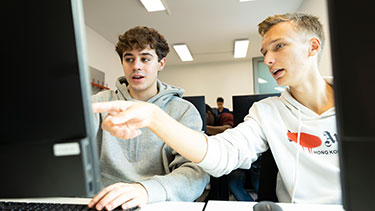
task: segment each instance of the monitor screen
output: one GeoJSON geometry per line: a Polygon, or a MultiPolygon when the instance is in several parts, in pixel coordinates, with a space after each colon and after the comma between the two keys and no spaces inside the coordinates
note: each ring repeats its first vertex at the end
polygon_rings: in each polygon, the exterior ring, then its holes
{"type": "Polygon", "coordinates": [[[328,0],[328,11],[330,30],[330,36],[332,56],[332,63],[334,80],[335,102],[336,111],[340,162],[343,203],[345,210],[375,210],[375,204],[373,201],[375,194],[375,155],[374,151],[375,147],[375,104],[373,86],[373,82],[375,78],[375,74],[373,61],[375,57],[373,29],[373,2],[369,0],[348,1],[332,0],[328,0]]]}
{"type": "Polygon", "coordinates": [[[3,130],[0,142],[0,160],[3,170],[0,177],[1,197],[67,196],[85,196],[92,195],[98,191],[99,172],[97,162],[96,140],[94,140],[92,128],[92,114],[90,108],[90,90],[88,80],[88,69],[86,56],[83,15],[81,1],[71,0],[57,1],[42,0],[38,1],[7,1],[2,6],[2,10],[3,70],[5,86],[3,91],[5,106],[3,112],[3,130]]]}
{"type": "Polygon", "coordinates": [[[247,95],[242,95],[232,96],[233,112],[234,122],[234,126],[236,126],[240,123],[244,121],[244,117],[249,113],[249,110],[253,103],[272,96],[280,96],[280,93],[275,93],[271,94],[267,94],[247,95]]]}
{"type": "Polygon", "coordinates": [[[182,98],[190,102],[196,107],[199,112],[202,119],[202,131],[206,131],[206,113],[205,100],[205,96],[185,96],[182,98]]]}

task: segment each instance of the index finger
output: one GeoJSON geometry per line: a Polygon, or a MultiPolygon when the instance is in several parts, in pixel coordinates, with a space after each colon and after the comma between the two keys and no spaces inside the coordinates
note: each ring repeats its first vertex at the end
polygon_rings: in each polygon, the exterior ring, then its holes
{"type": "MultiPolygon", "coordinates": [[[[94,197],[91,200],[88,205],[91,208],[93,208],[102,198],[114,189],[120,184],[116,183],[106,187],[102,190],[94,197]]],[[[100,206],[104,207],[106,205],[101,204],[100,206]]]]}
{"type": "Polygon", "coordinates": [[[132,103],[133,102],[125,101],[111,101],[109,102],[102,102],[92,103],[92,108],[93,112],[98,113],[117,113],[126,110],[132,103]]]}

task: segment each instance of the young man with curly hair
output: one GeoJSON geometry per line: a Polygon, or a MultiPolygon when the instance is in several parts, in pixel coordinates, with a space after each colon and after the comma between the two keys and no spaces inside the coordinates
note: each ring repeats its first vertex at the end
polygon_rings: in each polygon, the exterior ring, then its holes
{"type": "MultiPolygon", "coordinates": [[[[166,144],[149,129],[145,128],[141,130],[142,134],[129,140],[117,138],[118,134],[101,130],[100,126],[104,119],[110,119],[115,112],[100,114],[96,116],[97,124],[102,182],[105,188],[89,202],[89,207],[94,207],[100,210],[104,208],[110,210],[120,205],[124,209],[160,201],[193,201],[200,196],[209,181],[209,176],[201,168],[184,158],[166,144]]],[[[129,30],[119,37],[116,49],[121,61],[125,76],[118,78],[115,91],[110,90],[101,92],[93,96],[93,102],[123,101],[136,102],[148,102],[158,107],[178,122],[195,131],[200,132],[202,128],[202,122],[199,112],[191,103],[181,98],[184,92],[182,89],[164,83],[158,80],[158,74],[165,67],[166,59],[169,49],[167,41],[155,29],[139,26],[129,30]]]]}

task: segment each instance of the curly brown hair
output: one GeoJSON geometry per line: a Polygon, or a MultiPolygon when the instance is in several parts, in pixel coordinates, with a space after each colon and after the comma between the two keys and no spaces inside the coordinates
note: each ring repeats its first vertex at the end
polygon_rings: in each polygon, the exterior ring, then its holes
{"type": "Polygon", "coordinates": [[[134,50],[132,49],[142,50],[148,47],[155,50],[158,57],[158,61],[166,57],[169,52],[169,47],[167,42],[163,35],[162,35],[155,29],[144,26],[137,26],[127,31],[122,35],[119,36],[119,40],[116,46],[116,51],[120,57],[122,62],[123,56],[124,51],[134,50]]]}
{"type": "Polygon", "coordinates": [[[294,24],[297,30],[305,31],[305,32],[316,35],[320,40],[322,49],[325,41],[325,37],[323,27],[321,23],[320,22],[318,17],[301,13],[286,13],[286,14],[270,16],[260,23],[258,25],[258,30],[259,34],[263,37],[266,32],[274,25],[281,22],[290,22],[294,24]]]}

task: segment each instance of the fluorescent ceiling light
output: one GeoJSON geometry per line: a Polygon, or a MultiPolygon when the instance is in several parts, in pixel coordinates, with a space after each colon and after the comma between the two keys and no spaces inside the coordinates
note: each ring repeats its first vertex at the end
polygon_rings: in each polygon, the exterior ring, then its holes
{"type": "Polygon", "coordinates": [[[234,58],[242,58],[246,57],[249,41],[250,40],[237,40],[235,41],[234,58]]]}
{"type": "Polygon", "coordinates": [[[262,84],[267,83],[268,83],[268,81],[261,78],[258,78],[258,83],[262,84]]]}
{"type": "Polygon", "coordinates": [[[186,44],[177,44],[173,45],[173,46],[178,55],[182,61],[192,61],[193,59],[191,54],[186,44]]]}
{"type": "Polygon", "coordinates": [[[274,89],[278,91],[283,92],[285,89],[286,88],[280,87],[275,87],[274,89]]]}
{"type": "Polygon", "coordinates": [[[152,12],[165,10],[165,8],[162,2],[160,1],[162,0],[140,0],[141,2],[148,12],[152,12]]]}
{"type": "Polygon", "coordinates": [[[255,0],[240,0],[240,2],[246,2],[253,1],[257,1],[255,0]]]}

